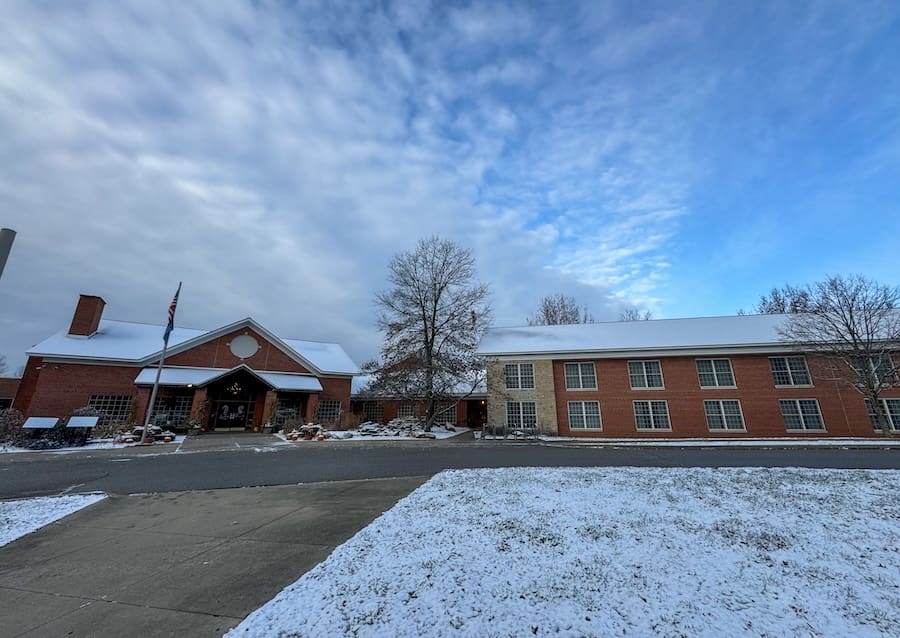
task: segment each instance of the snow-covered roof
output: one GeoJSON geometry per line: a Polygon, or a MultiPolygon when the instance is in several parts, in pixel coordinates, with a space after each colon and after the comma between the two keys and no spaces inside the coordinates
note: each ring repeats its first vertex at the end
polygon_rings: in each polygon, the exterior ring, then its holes
{"type": "Polygon", "coordinates": [[[775,346],[783,348],[787,346],[777,330],[787,319],[788,315],[770,314],[635,321],[625,321],[567,325],[493,328],[487,330],[478,347],[478,354],[486,355],[577,353],[582,352],[669,350],[763,346],[775,346]]]}
{"type": "MultiPolygon", "coordinates": [[[[165,386],[185,387],[190,386],[202,386],[227,375],[237,369],[244,368],[270,385],[273,389],[289,391],[322,391],[322,387],[317,378],[310,375],[294,373],[280,373],[256,371],[243,366],[231,369],[223,368],[208,368],[172,367],[164,366],[160,374],[160,385],[165,386]]],[[[155,382],[157,367],[145,367],[135,378],[135,385],[151,385],[155,382]]]]}
{"type": "MultiPolygon", "coordinates": [[[[470,396],[478,396],[487,394],[486,384],[483,379],[473,390],[471,383],[459,383],[451,394],[449,394],[463,397],[470,396]]],[[[351,383],[351,395],[355,397],[359,396],[370,382],[374,379],[373,375],[354,376],[351,383]]],[[[392,397],[380,397],[373,395],[367,398],[394,398],[392,397]]]]}
{"type": "MultiPolygon", "coordinates": [[[[26,353],[31,356],[86,359],[144,364],[161,353],[164,326],[111,320],[101,320],[97,332],[87,337],[72,335],[65,329],[37,344],[26,353]]],[[[283,339],[270,333],[250,318],[210,331],[175,327],[169,339],[169,352],[185,349],[241,326],[249,325],[284,348],[290,354],[314,367],[316,372],[323,374],[352,375],[358,373],[358,368],[339,344],[288,339],[283,339]]]]}

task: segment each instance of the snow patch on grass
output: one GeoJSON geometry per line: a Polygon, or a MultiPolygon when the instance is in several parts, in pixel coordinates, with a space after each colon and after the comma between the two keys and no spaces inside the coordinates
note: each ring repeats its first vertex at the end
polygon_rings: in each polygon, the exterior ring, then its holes
{"type": "Polygon", "coordinates": [[[515,468],[511,469],[447,471],[436,476],[335,551],[331,556],[242,622],[227,636],[606,636],[611,635],[716,636],[894,636],[900,621],[900,526],[899,471],[777,469],[515,468]]]}
{"type": "Polygon", "coordinates": [[[89,494],[52,497],[42,497],[29,499],[8,501],[0,501],[0,547],[5,545],[42,527],[71,514],[81,509],[106,498],[104,494],[89,494]]]}

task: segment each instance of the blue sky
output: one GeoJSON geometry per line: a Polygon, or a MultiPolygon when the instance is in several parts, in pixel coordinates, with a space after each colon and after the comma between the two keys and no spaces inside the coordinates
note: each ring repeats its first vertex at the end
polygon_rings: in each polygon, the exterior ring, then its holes
{"type": "Polygon", "coordinates": [[[429,234],[445,235],[473,249],[484,280],[491,283],[497,324],[521,324],[545,293],[575,294],[601,319],[615,319],[629,304],[649,309],[658,317],[728,314],[751,306],[772,285],[812,282],[832,273],[859,272],[896,285],[900,202],[900,6],[895,2],[476,3],[110,2],[10,2],[0,5],[0,223],[20,233],[0,288],[0,351],[18,366],[26,348],[67,324],[79,291],[106,297],[107,317],[160,323],[178,280],[185,280],[178,321],[190,327],[214,327],[250,314],[283,336],[338,341],[360,362],[378,351],[372,294],[383,287],[390,255],[429,234]]]}

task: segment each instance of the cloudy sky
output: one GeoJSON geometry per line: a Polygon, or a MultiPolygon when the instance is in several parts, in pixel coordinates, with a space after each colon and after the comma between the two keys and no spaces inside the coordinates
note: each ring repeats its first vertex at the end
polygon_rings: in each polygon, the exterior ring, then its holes
{"type": "Polygon", "coordinates": [[[861,272],[887,283],[900,284],[900,5],[896,2],[640,2],[486,3],[414,2],[52,2],[7,0],[0,5],[0,224],[20,233],[0,285],[0,351],[18,368],[26,348],[68,324],[79,292],[103,295],[108,318],[161,323],[178,280],[185,281],[177,321],[187,327],[211,328],[250,315],[285,337],[339,341],[358,362],[378,352],[372,297],[384,284],[389,257],[434,233],[473,249],[483,278],[492,285],[496,324],[522,324],[544,293],[576,294],[601,319],[614,319],[632,303],[663,317],[734,313],[773,285],[814,281],[830,273],[861,272]]]}

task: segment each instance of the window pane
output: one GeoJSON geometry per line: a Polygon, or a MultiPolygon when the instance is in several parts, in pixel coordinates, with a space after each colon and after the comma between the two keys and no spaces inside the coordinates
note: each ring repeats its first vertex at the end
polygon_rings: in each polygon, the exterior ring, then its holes
{"type": "Polygon", "coordinates": [[[521,412],[520,411],[520,404],[517,402],[507,402],[507,425],[510,427],[518,427],[520,423],[521,412]]]}
{"type": "Polygon", "coordinates": [[[596,383],[595,372],[593,363],[581,364],[581,378],[582,388],[597,388],[596,383]]]}
{"type": "Polygon", "coordinates": [[[717,383],[721,386],[731,386],[735,385],[730,360],[726,359],[718,359],[713,362],[717,376],[717,383]]]}
{"type": "Polygon", "coordinates": [[[644,376],[644,370],[641,362],[629,362],[628,366],[631,385],[632,388],[642,388],[646,387],[646,382],[644,376]]]}
{"type": "Polygon", "coordinates": [[[651,403],[654,427],[658,429],[666,429],[670,427],[667,408],[667,403],[664,401],[652,401],[651,403]]]}
{"type": "Polygon", "coordinates": [[[805,428],[808,429],[823,429],[824,425],[820,414],[817,401],[813,400],[800,400],[799,405],[805,428]]]}
{"type": "Polygon", "coordinates": [[[788,371],[786,360],[784,357],[772,357],[770,360],[770,364],[773,375],[774,383],[777,385],[791,385],[791,379],[790,374],[788,371]]]}
{"type": "Polygon", "coordinates": [[[647,429],[652,428],[652,419],[650,413],[650,404],[646,401],[638,401],[634,403],[634,408],[637,428],[642,429],[647,429]]]}
{"type": "Polygon", "coordinates": [[[520,364],[519,370],[520,382],[520,387],[524,389],[527,388],[534,388],[534,377],[533,364],[520,364]]]}
{"type": "Polygon", "coordinates": [[[585,423],[586,427],[591,428],[601,428],[600,409],[599,402],[594,401],[584,403],[585,423]]]}
{"type": "Polygon", "coordinates": [[[794,400],[781,400],[780,403],[781,410],[785,423],[786,429],[791,429],[795,430],[799,429],[803,429],[803,424],[797,404],[794,400]]]}
{"type": "Polygon", "coordinates": [[[565,364],[565,381],[567,389],[578,389],[582,388],[579,373],[579,364],[565,364]]]}
{"type": "Polygon", "coordinates": [[[795,385],[811,385],[811,380],[806,363],[805,357],[790,357],[787,361],[792,379],[792,383],[795,385]]]}
{"type": "Polygon", "coordinates": [[[644,364],[646,375],[647,387],[663,387],[661,368],[660,363],[656,361],[645,361],[644,364]]]}
{"type": "Polygon", "coordinates": [[[518,364],[507,364],[505,367],[505,371],[506,387],[509,389],[515,389],[519,388],[518,369],[518,364]]]}
{"type": "Polygon", "coordinates": [[[536,404],[533,402],[521,402],[522,422],[523,427],[536,427],[536,404]]]}
{"type": "Polygon", "coordinates": [[[704,401],[704,405],[709,429],[723,429],[725,426],[725,422],[721,414],[721,410],[718,401],[704,401]]]}
{"type": "Polygon", "coordinates": [[[570,428],[580,428],[584,427],[583,408],[583,404],[580,402],[568,402],[569,424],[570,428]]]}
{"type": "Polygon", "coordinates": [[[735,400],[724,400],[722,403],[722,410],[724,414],[726,428],[733,429],[744,429],[744,425],[739,402],[735,400]]]}
{"type": "Polygon", "coordinates": [[[699,373],[713,373],[713,364],[711,360],[700,359],[696,361],[697,367],[699,373]]]}

